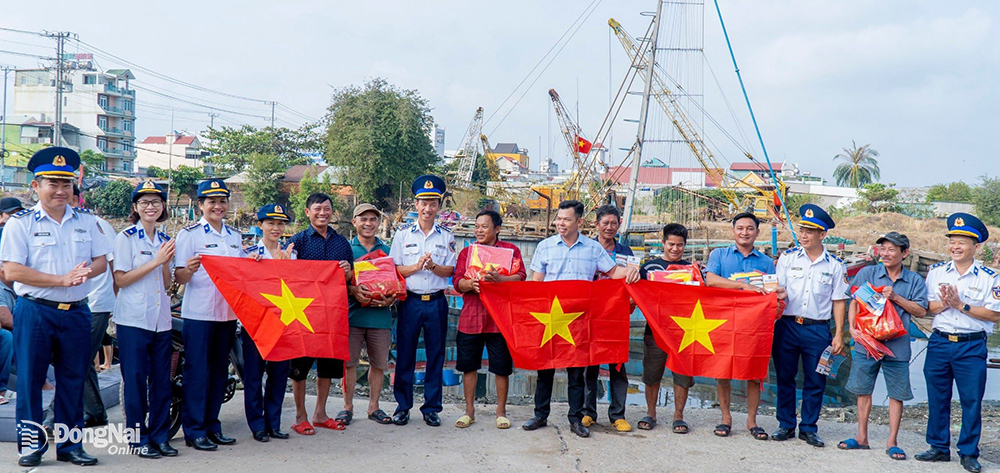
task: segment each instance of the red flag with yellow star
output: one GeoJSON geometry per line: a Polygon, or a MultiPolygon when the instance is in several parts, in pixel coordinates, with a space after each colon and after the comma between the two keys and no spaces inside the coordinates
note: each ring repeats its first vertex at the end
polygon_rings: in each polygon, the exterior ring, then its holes
{"type": "Polygon", "coordinates": [[[627,290],[643,313],[659,347],[668,353],[667,367],[672,371],[685,375],[724,379],[761,380],[767,377],[777,302],[775,294],[762,295],[757,292],[645,281],[641,281],[627,286],[627,290]]]}
{"type": "Polygon", "coordinates": [[[343,270],[333,261],[283,260],[239,258],[216,256],[202,256],[201,263],[254,342],[265,361],[280,361],[303,357],[348,359],[349,354],[348,300],[343,270]]]}
{"type": "Polygon", "coordinates": [[[587,154],[585,153],[589,153],[592,148],[592,143],[584,138],[576,134],[576,141],[575,148],[577,152],[587,154]]]}
{"type": "Polygon", "coordinates": [[[533,370],[623,363],[628,361],[630,303],[622,280],[575,281],[481,283],[481,300],[500,329],[510,350],[515,366],[522,369],[533,370]]]}

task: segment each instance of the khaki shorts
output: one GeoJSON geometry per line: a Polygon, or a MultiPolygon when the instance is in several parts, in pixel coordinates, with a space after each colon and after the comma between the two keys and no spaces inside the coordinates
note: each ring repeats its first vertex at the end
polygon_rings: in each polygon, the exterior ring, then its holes
{"type": "Polygon", "coordinates": [[[391,329],[380,329],[356,327],[350,327],[349,338],[350,359],[347,362],[347,367],[352,368],[357,366],[359,362],[362,345],[366,347],[370,366],[375,369],[386,370],[387,368],[390,349],[391,337],[391,329]]]}
{"type": "MultiPolygon", "coordinates": [[[[648,386],[661,383],[665,370],[665,364],[669,355],[657,345],[652,334],[644,334],[644,341],[643,367],[642,382],[648,386]]],[[[684,388],[690,388],[695,385],[693,377],[672,372],[673,384],[684,388]]]]}

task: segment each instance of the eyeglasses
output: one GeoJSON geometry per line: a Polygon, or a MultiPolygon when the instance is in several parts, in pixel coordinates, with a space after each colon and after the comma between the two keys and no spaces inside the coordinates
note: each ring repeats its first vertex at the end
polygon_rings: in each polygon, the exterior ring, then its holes
{"type": "Polygon", "coordinates": [[[164,202],[158,200],[156,201],[141,201],[137,202],[137,208],[144,209],[151,206],[155,208],[159,208],[163,206],[164,202]]]}

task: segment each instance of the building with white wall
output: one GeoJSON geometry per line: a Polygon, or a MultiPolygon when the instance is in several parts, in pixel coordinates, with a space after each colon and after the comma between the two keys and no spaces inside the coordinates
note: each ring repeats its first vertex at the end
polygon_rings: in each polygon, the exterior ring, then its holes
{"type": "Polygon", "coordinates": [[[202,168],[204,155],[200,142],[196,136],[171,134],[164,136],[149,136],[141,142],[136,152],[136,161],[137,171],[148,169],[151,165],[163,169],[175,169],[181,165],[198,168],[202,168]]]}

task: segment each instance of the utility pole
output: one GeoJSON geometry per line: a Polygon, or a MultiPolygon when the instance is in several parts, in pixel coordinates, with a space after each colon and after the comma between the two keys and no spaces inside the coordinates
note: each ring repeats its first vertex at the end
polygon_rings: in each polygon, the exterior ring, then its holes
{"type": "Polygon", "coordinates": [[[13,68],[7,66],[2,67],[4,73],[2,116],[0,116],[0,192],[5,192],[5,182],[4,177],[5,167],[5,159],[7,155],[6,146],[6,125],[7,83],[8,72],[13,68]]]}
{"type": "Polygon", "coordinates": [[[638,127],[633,164],[629,181],[629,192],[625,210],[625,229],[621,234],[621,238],[624,244],[631,225],[637,189],[637,181],[642,159],[642,152],[651,96],[651,88],[653,76],[662,8],[662,0],[657,0],[657,7],[652,26],[653,35],[650,41],[650,54],[646,69],[646,79],[638,127]]]}
{"type": "Polygon", "coordinates": [[[56,38],[57,43],[56,66],[56,78],[55,82],[56,90],[56,101],[55,108],[56,112],[53,141],[55,146],[62,146],[62,132],[61,127],[63,119],[63,95],[64,69],[64,63],[63,56],[65,49],[65,40],[72,33],[66,32],[57,32],[55,33],[45,33],[45,36],[56,38]]]}
{"type": "Polygon", "coordinates": [[[170,132],[167,136],[168,144],[168,177],[169,185],[172,185],[172,152],[173,142],[175,141],[176,135],[174,131],[174,111],[172,107],[171,112],[171,119],[170,132]]]}
{"type": "Polygon", "coordinates": [[[211,112],[208,114],[210,118],[210,129],[214,129],[214,119],[219,116],[219,114],[212,112],[211,112]]]}
{"type": "Polygon", "coordinates": [[[273,131],[274,128],[275,120],[275,106],[276,102],[272,101],[271,103],[270,101],[271,107],[271,112],[270,125],[273,131]]]}

